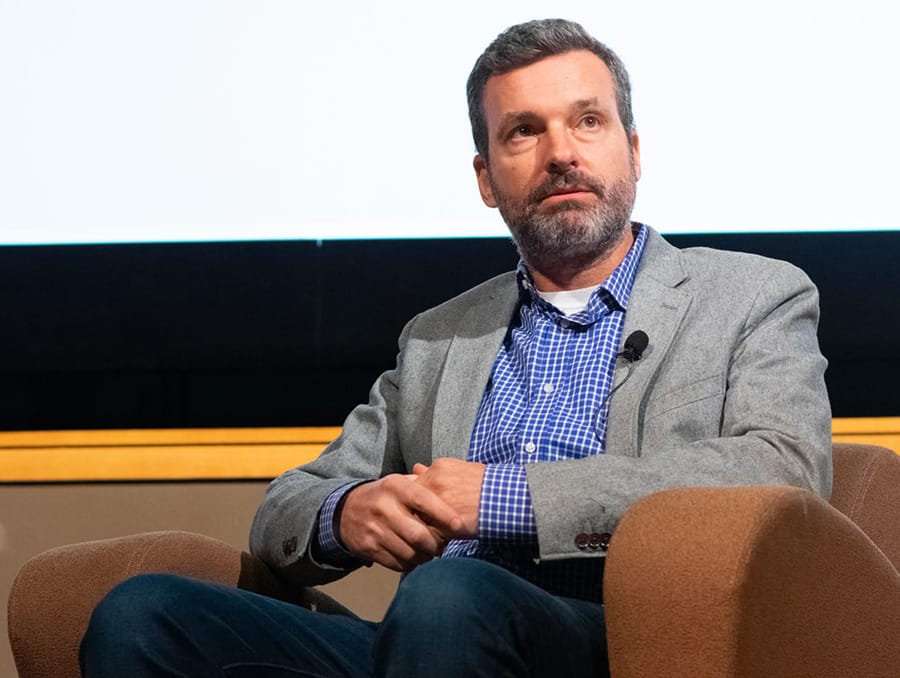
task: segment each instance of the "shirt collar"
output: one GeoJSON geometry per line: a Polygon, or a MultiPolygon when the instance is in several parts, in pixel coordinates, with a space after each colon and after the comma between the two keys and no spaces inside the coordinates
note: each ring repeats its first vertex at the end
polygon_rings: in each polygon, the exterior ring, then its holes
{"type": "MultiPolygon", "coordinates": [[[[632,246],[624,258],[608,278],[595,289],[588,304],[588,308],[568,319],[583,325],[590,325],[612,310],[626,311],[638,268],[646,245],[648,229],[641,223],[633,222],[632,227],[635,239],[632,246]]],[[[537,310],[550,316],[557,320],[563,316],[561,312],[539,295],[530,272],[524,262],[520,260],[517,267],[517,280],[521,304],[532,306],[537,310]]]]}

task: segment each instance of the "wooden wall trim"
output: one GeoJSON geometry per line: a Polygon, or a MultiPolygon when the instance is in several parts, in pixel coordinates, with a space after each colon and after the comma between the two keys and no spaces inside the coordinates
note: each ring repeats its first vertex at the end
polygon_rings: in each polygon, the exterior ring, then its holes
{"type": "Polygon", "coordinates": [[[23,432],[0,432],[0,482],[61,482],[190,480],[270,479],[287,469],[314,459],[328,443],[340,434],[340,427],[305,427],[298,428],[184,429],[23,432]]]}
{"type": "Polygon", "coordinates": [[[883,417],[879,418],[833,418],[832,437],[835,442],[858,442],[879,445],[889,448],[900,454],[900,417],[883,417]]]}
{"type": "MultiPolygon", "coordinates": [[[[340,434],[340,427],[297,427],[293,428],[170,429],[80,431],[28,431],[0,432],[0,483],[41,483],[64,482],[209,480],[269,480],[285,470],[314,459],[328,443],[340,434]]],[[[882,418],[841,418],[833,420],[833,439],[837,442],[861,442],[883,445],[900,453],[900,417],[882,418]]]]}

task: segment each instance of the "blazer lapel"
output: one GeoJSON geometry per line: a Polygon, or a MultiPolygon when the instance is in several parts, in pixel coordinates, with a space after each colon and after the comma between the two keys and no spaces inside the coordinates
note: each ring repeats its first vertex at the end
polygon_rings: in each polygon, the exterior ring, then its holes
{"type": "Polygon", "coordinates": [[[467,457],[471,435],[480,402],[492,368],[512,317],[517,308],[518,294],[515,279],[511,277],[512,282],[507,291],[493,294],[480,303],[472,306],[462,320],[449,348],[436,396],[434,421],[432,429],[433,457],[467,457]]]}
{"type": "Polygon", "coordinates": [[[637,456],[640,446],[639,427],[642,404],[651,380],[665,358],[691,304],[691,295],[677,288],[687,277],[683,267],[679,250],[652,231],[631,293],[622,334],[622,343],[633,331],[642,330],[649,336],[649,343],[640,360],[633,364],[626,383],[622,383],[628,372],[626,363],[621,359],[614,374],[614,384],[622,384],[610,400],[606,445],[607,454],[637,456]]]}

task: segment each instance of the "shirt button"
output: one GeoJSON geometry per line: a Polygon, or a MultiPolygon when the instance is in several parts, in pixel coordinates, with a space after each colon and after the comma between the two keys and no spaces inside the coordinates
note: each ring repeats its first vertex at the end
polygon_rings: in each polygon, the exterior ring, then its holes
{"type": "Polygon", "coordinates": [[[552,393],[555,389],[554,384],[550,383],[544,383],[543,388],[544,392],[548,394],[552,393]]]}
{"type": "Polygon", "coordinates": [[[529,442],[525,444],[524,448],[527,453],[532,454],[536,451],[536,446],[534,442],[529,442]]]}
{"type": "Polygon", "coordinates": [[[564,318],[559,321],[560,328],[567,329],[571,327],[571,322],[564,318]]]}

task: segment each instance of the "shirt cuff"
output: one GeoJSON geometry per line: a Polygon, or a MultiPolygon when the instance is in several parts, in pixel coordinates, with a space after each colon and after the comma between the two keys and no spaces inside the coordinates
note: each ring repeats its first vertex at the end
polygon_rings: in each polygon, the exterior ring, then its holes
{"type": "Polygon", "coordinates": [[[483,478],[479,511],[478,534],[480,542],[487,544],[522,545],[535,543],[537,539],[537,527],[524,465],[515,464],[487,464],[483,478]]]}
{"type": "Polygon", "coordinates": [[[352,555],[341,542],[338,527],[335,519],[344,499],[350,490],[366,481],[354,481],[341,486],[331,492],[326,498],[319,512],[316,529],[313,541],[313,558],[318,564],[344,568],[359,565],[361,561],[352,555]]]}

